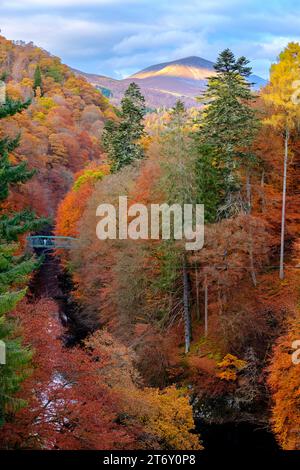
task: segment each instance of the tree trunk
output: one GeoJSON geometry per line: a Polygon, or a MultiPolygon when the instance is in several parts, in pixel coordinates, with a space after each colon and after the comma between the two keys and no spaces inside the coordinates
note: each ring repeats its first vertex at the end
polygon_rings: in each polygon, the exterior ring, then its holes
{"type": "Polygon", "coordinates": [[[204,287],[204,297],[205,309],[204,307],[205,313],[204,317],[205,323],[205,329],[204,327],[205,332],[205,336],[207,336],[208,332],[208,288],[207,279],[207,275],[205,276],[204,287]]]}
{"type": "Polygon", "coordinates": [[[200,314],[199,301],[199,292],[198,275],[198,268],[196,263],[195,265],[195,269],[196,287],[196,317],[199,322],[200,318],[200,314]]]}
{"type": "Polygon", "coordinates": [[[282,207],[281,228],[281,232],[280,255],[280,269],[279,276],[281,280],[284,279],[284,254],[285,232],[285,227],[286,205],[286,193],[287,175],[288,155],[288,151],[289,131],[286,127],[285,138],[285,143],[284,166],[283,183],[282,200],[282,207]]]}
{"type": "Polygon", "coordinates": [[[247,211],[250,215],[251,211],[252,200],[251,193],[251,185],[250,170],[247,170],[246,185],[247,201],[248,207],[248,211],[247,211]]]}
{"type": "Polygon", "coordinates": [[[264,184],[265,172],[263,169],[261,177],[261,183],[262,199],[261,203],[262,205],[262,211],[264,214],[265,210],[265,199],[264,184]]]}
{"type": "Polygon", "coordinates": [[[249,245],[249,250],[250,268],[251,276],[254,287],[258,286],[257,285],[257,282],[255,269],[254,262],[253,243],[253,231],[251,223],[250,222],[249,233],[249,238],[250,236],[249,245]]]}
{"type": "MultiPolygon", "coordinates": [[[[251,276],[253,284],[256,288],[257,283],[256,279],[256,275],[254,265],[253,241],[253,232],[251,223],[250,221],[249,230],[249,250],[250,268],[251,276]]],[[[246,188],[247,195],[248,213],[250,216],[252,209],[251,184],[250,171],[248,169],[247,173],[246,188]]]]}
{"type": "Polygon", "coordinates": [[[190,349],[191,335],[191,322],[189,304],[189,278],[186,266],[186,258],[187,257],[183,256],[183,295],[184,317],[185,339],[185,353],[188,353],[190,349]]]}

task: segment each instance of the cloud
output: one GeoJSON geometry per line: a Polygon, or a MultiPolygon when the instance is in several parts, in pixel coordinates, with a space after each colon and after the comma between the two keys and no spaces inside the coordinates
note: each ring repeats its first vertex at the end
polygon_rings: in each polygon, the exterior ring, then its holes
{"type": "Polygon", "coordinates": [[[30,28],[28,28],[27,22],[20,18],[1,18],[5,25],[3,29],[4,34],[11,38],[22,39],[29,41],[34,41],[36,44],[49,49],[50,53],[54,50],[61,50],[61,52],[66,52],[66,48],[71,48],[67,51],[71,53],[75,44],[74,53],[77,49],[80,42],[83,46],[86,42],[91,45],[96,37],[104,40],[111,32],[111,27],[104,23],[88,21],[75,18],[72,19],[46,14],[35,16],[30,28]]]}
{"type": "Polygon", "coordinates": [[[11,39],[20,39],[31,41],[57,55],[61,56],[64,62],[82,70],[118,77],[135,72],[149,65],[191,55],[198,55],[214,61],[219,51],[229,46],[236,54],[245,55],[253,62],[254,72],[266,76],[269,66],[289,40],[300,40],[300,6],[295,0],[279,0],[272,2],[263,2],[257,0],[199,0],[142,0],[72,0],[0,0],[2,33],[11,39]]]}
{"type": "MultiPolygon", "coordinates": [[[[21,10],[30,8],[33,9],[51,9],[59,7],[62,8],[72,8],[83,5],[83,0],[9,0],[5,0],[0,2],[0,6],[8,9],[21,10]]],[[[97,6],[117,4],[123,4],[122,0],[85,0],[84,3],[85,7],[93,6],[97,6]]],[[[125,0],[129,3],[134,3],[139,0],[125,0]]]]}

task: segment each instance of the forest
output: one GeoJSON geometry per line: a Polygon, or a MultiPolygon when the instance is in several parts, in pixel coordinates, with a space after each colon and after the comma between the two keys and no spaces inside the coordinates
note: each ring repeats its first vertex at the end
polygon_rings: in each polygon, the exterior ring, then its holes
{"type": "Polygon", "coordinates": [[[95,450],[202,450],[209,446],[208,430],[213,426],[244,425],[264,431],[274,448],[300,451],[300,270],[299,208],[300,180],[300,108],[295,84],[299,79],[300,43],[290,42],[271,66],[268,84],[255,92],[247,79],[252,72],[248,59],[236,56],[227,48],[220,52],[204,92],[198,94],[199,107],[187,109],[180,98],[173,108],[149,112],[139,86],[131,82],[118,107],[112,105],[107,97],[54,56],[30,43],[13,42],[0,36],[0,74],[6,90],[6,101],[0,105],[0,341],[5,347],[6,361],[0,364],[0,449],[95,450]],[[205,233],[203,249],[186,251],[182,239],[97,239],[97,206],[103,202],[117,206],[119,196],[127,196],[128,204],[204,204],[205,233]],[[28,244],[28,236],[71,237],[70,249],[32,250],[28,244]]]}

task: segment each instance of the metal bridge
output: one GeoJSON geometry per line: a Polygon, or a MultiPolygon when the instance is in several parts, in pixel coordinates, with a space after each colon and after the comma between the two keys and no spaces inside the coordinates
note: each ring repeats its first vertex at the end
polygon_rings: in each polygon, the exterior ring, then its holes
{"type": "Polygon", "coordinates": [[[27,237],[28,246],[33,249],[42,249],[46,250],[59,249],[68,249],[72,248],[73,244],[77,239],[73,237],[59,236],[54,236],[38,235],[36,236],[31,236],[27,237]]]}

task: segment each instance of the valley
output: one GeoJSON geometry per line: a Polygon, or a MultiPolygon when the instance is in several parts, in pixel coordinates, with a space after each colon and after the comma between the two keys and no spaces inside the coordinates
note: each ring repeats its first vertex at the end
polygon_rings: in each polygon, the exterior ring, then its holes
{"type": "Polygon", "coordinates": [[[0,37],[1,72],[6,85],[6,101],[0,108],[0,315],[0,337],[7,345],[7,362],[1,370],[0,437],[2,450],[169,450],[299,449],[299,372],[291,358],[293,341],[299,337],[299,174],[300,151],[298,131],[299,109],[290,100],[290,92],[299,67],[300,44],[289,43],[273,65],[268,83],[252,75],[248,59],[236,56],[227,48],[220,52],[215,64],[195,56],[149,67],[122,81],[81,73],[63,64],[60,59],[30,43],[16,43],[0,37]],[[153,205],[204,205],[204,244],[200,249],[186,250],[185,239],[176,236],[144,238],[137,212],[126,213],[126,222],[135,223],[134,237],[116,236],[124,218],[119,218],[112,231],[115,236],[96,237],[100,204],[120,214],[120,196],[132,208],[135,203],[147,210],[153,205]],[[75,241],[69,244],[47,247],[47,236],[75,241]],[[195,109],[195,96],[203,93],[204,105],[195,109]],[[34,236],[42,237],[41,245],[34,249],[34,236]]]}

